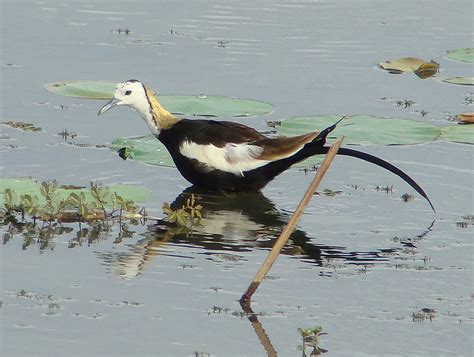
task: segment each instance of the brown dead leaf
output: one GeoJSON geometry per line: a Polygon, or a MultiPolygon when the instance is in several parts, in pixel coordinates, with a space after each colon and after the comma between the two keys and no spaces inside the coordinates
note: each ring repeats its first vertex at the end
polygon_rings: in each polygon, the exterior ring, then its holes
{"type": "Polygon", "coordinates": [[[421,59],[413,57],[406,57],[395,60],[389,61],[383,63],[379,63],[379,66],[383,69],[388,71],[392,73],[398,74],[408,72],[412,72],[416,71],[419,67],[427,62],[421,59]]]}
{"type": "Polygon", "coordinates": [[[439,71],[439,64],[433,61],[429,62],[427,62],[420,65],[418,69],[414,71],[415,75],[416,75],[421,79],[423,79],[431,77],[436,75],[439,71]]]}
{"type": "Polygon", "coordinates": [[[462,113],[457,115],[456,117],[460,122],[472,124],[474,123],[474,112],[469,112],[471,113],[462,113]]]}

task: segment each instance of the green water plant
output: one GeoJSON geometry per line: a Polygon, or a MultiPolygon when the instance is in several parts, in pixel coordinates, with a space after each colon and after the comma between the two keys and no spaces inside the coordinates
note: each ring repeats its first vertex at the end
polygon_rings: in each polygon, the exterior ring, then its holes
{"type": "Polygon", "coordinates": [[[21,214],[22,220],[29,216],[35,221],[39,219],[46,222],[57,221],[89,221],[111,219],[118,214],[122,217],[124,212],[132,216],[136,213],[137,208],[130,194],[124,197],[111,186],[107,186],[91,181],[89,189],[82,188],[60,187],[55,181],[38,184],[28,179],[18,179],[19,183],[14,179],[0,179],[1,186],[7,186],[0,196],[0,202],[3,203],[2,215],[12,218],[17,214],[21,214]],[[8,187],[11,182],[17,183],[8,187]],[[21,182],[25,186],[18,186],[21,182]],[[16,190],[14,187],[18,187],[18,194],[16,190]]]}
{"type": "Polygon", "coordinates": [[[299,348],[302,352],[304,356],[318,356],[322,354],[327,352],[327,350],[320,347],[319,345],[320,341],[320,337],[328,334],[322,332],[322,326],[316,326],[312,328],[301,329],[303,328],[298,328],[297,330],[302,339],[302,342],[299,348]],[[310,354],[307,354],[307,348],[311,348],[310,354]]]}
{"type": "Polygon", "coordinates": [[[186,200],[186,204],[183,204],[181,208],[175,209],[171,208],[170,204],[166,202],[163,205],[163,210],[167,217],[167,221],[180,227],[192,228],[194,226],[199,225],[202,217],[202,213],[201,211],[203,207],[202,205],[198,203],[198,198],[194,194],[190,194],[192,195],[186,200]]]}
{"type": "Polygon", "coordinates": [[[474,144],[474,124],[465,124],[463,125],[452,125],[441,128],[441,136],[444,140],[461,143],[470,144],[474,144]]]}
{"type": "Polygon", "coordinates": [[[472,86],[474,85],[474,77],[463,77],[459,76],[457,77],[447,78],[443,79],[443,82],[451,84],[459,85],[472,86]]]}
{"type": "Polygon", "coordinates": [[[459,49],[449,50],[447,53],[446,58],[452,60],[460,62],[469,63],[474,63],[474,48],[461,48],[459,49]]]}

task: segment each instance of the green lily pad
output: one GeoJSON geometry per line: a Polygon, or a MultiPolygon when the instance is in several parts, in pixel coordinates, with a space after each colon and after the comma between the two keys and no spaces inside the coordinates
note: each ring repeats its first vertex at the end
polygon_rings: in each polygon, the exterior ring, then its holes
{"type": "Polygon", "coordinates": [[[183,95],[168,95],[166,96],[159,96],[158,98],[162,105],[173,113],[178,114],[198,116],[217,117],[238,117],[258,115],[262,115],[272,111],[272,105],[264,102],[247,99],[233,98],[222,96],[213,96],[201,95],[197,96],[183,95]]]}
{"type": "MultiPolygon", "coordinates": [[[[46,202],[40,191],[41,183],[38,183],[29,178],[0,178],[0,206],[4,206],[4,191],[8,188],[14,190],[17,201],[19,200],[20,195],[28,194],[32,196],[37,196],[39,200],[39,204],[45,204],[46,202]]],[[[110,190],[111,194],[115,192],[126,200],[131,200],[136,203],[146,201],[150,195],[150,191],[144,188],[132,185],[118,184],[113,184],[105,186],[110,190]]],[[[80,188],[58,187],[56,191],[59,199],[65,199],[72,193],[79,193],[84,192],[88,203],[94,201],[88,187],[80,188]]]]}
{"type": "Polygon", "coordinates": [[[452,60],[460,62],[473,63],[474,63],[474,48],[462,48],[460,49],[456,49],[448,51],[446,58],[452,60]]]}
{"type": "Polygon", "coordinates": [[[474,144],[474,124],[464,124],[462,125],[454,125],[441,128],[441,137],[448,141],[457,142],[461,143],[474,144]]]}
{"type": "MultiPolygon", "coordinates": [[[[395,118],[386,118],[361,115],[351,116],[343,120],[333,132],[329,135],[329,141],[333,141],[336,137],[345,136],[344,143],[351,145],[404,145],[421,143],[435,140],[440,134],[440,129],[432,124],[405,119],[395,118]]],[[[292,136],[304,134],[313,131],[320,131],[333,124],[340,119],[341,116],[331,115],[329,116],[299,117],[287,119],[282,121],[281,126],[277,127],[278,134],[285,136],[292,136]]]]}
{"type": "Polygon", "coordinates": [[[65,96],[89,99],[112,99],[117,83],[118,82],[102,81],[74,80],[72,81],[65,81],[49,83],[44,86],[47,90],[55,94],[65,96]]]}
{"type": "MultiPolygon", "coordinates": [[[[157,97],[165,108],[175,114],[195,116],[222,117],[240,117],[245,116],[260,115],[268,113],[273,109],[272,105],[264,102],[248,99],[232,98],[223,96],[203,95],[165,95],[157,97]]],[[[88,99],[112,99],[117,82],[76,80],[78,81],[65,81],[46,84],[45,87],[48,91],[60,95],[88,99]]]]}
{"type": "Polygon", "coordinates": [[[175,166],[173,161],[165,146],[151,134],[146,136],[133,138],[118,138],[113,141],[110,148],[114,151],[118,151],[124,148],[126,153],[125,156],[128,158],[149,164],[163,166],[173,167],[175,166]]]}
{"type": "Polygon", "coordinates": [[[463,85],[473,86],[474,84],[474,77],[455,77],[451,78],[447,78],[442,81],[450,84],[463,85]]]}

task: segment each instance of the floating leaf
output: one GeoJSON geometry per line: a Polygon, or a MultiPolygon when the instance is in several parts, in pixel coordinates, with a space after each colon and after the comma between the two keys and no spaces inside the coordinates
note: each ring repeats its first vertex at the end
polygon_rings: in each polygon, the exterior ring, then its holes
{"type": "Polygon", "coordinates": [[[395,74],[399,74],[407,72],[413,72],[420,68],[423,65],[429,63],[421,59],[413,57],[405,57],[396,60],[384,62],[385,63],[379,63],[379,66],[383,69],[395,74]]]}
{"type": "Polygon", "coordinates": [[[173,161],[165,146],[151,134],[146,136],[133,138],[118,138],[112,142],[111,149],[115,151],[119,151],[126,153],[126,157],[121,158],[129,158],[149,164],[174,167],[173,161]]]}
{"type": "MultiPolygon", "coordinates": [[[[163,106],[173,113],[194,116],[223,117],[236,117],[258,115],[269,113],[273,109],[272,105],[264,102],[247,99],[232,98],[223,96],[191,95],[165,95],[157,97],[163,106]]],[[[46,84],[45,87],[48,91],[59,95],[89,99],[108,99],[112,98],[117,82],[76,80],[78,81],[65,81],[46,84]]]]}
{"type": "Polygon", "coordinates": [[[462,49],[457,49],[448,51],[446,58],[452,60],[462,62],[470,63],[474,63],[474,48],[460,48],[462,49]]]}
{"type": "Polygon", "coordinates": [[[474,113],[472,112],[468,113],[462,113],[457,115],[456,118],[458,120],[461,122],[466,123],[470,123],[468,124],[474,123],[474,113]]]}
{"type": "Polygon", "coordinates": [[[436,75],[439,71],[439,64],[433,61],[432,61],[428,63],[423,63],[423,64],[419,66],[419,68],[414,71],[414,74],[418,76],[419,78],[423,79],[431,77],[436,75]]]}
{"type": "Polygon", "coordinates": [[[232,98],[223,96],[209,96],[203,95],[195,96],[173,95],[171,96],[160,96],[158,97],[162,105],[173,113],[178,114],[213,117],[239,117],[257,115],[263,115],[272,111],[272,105],[264,102],[247,99],[232,98]]]}
{"type": "Polygon", "coordinates": [[[451,126],[443,127],[441,130],[441,137],[448,141],[457,142],[461,143],[474,144],[474,125],[453,125],[451,126]]]}
{"type": "MultiPolygon", "coordinates": [[[[0,206],[3,206],[5,199],[4,194],[6,189],[10,189],[14,191],[14,195],[18,201],[20,195],[28,195],[32,197],[37,196],[38,198],[38,204],[43,205],[47,202],[41,192],[41,183],[38,183],[28,178],[0,178],[0,206]]],[[[132,200],[135,202],[143,202],[147,200],[150,194],[150,191],[144,188],[137,186],[121,184],[112,184],[112,185],[103,186],[109,189],[111,193],[115,193],[127,200],[132,200]]],[[[56,193],[59,199],[65,199],[72,194],[78,197],[84,194],[85,196],[86,202],[94,202],[90,189],[91,188],[64,188],[60,186],[56,189],[56,193]]]]}
{"type": "Polygon", "coordinates": [[[462,85],[466,85],[470,86],[474,85],[474,77],[452,77],[454,78],[449,78],[442,80],[445,82],[451,84],[462,85]]]}
{"type": "MultiPolygon", "coordinates": [[[[330,140],[343,135],[345,136],[344,144],[361,145],[400,145],[415,144],[435,140],[440,134],[440,129],[432,124],[405,119],[376,117],[363,115],[358,115],[345,118],[330,135],[330,140]]],[[[313,131],[319,131],[335,123],[341,117],[334,115],[330,116],[300,117],[287,119],[282,121],[281,126],[277,127],[277,131],[280,135],[289,136],[299,135],[313,131]]]]}
{"type": "Polygon", "coordinates": [[[74,80],[72,81],[64,81],[46,84],[45,88],[52,93],[65,96],[92,99],[111,99],[113,96],[117,82],[101,81],[74,80]]]}

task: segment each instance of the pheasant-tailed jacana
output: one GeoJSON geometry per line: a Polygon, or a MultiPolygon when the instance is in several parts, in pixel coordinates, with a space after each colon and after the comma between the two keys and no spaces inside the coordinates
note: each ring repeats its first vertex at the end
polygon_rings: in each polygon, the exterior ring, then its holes
{"type": "MultiPolygon", "coordinates": [[[[118,105],[126,105],[136,110],[147,123],[152,133],[166,146],[176,166],[185,179],[197,186],[218,191],[254,191],[259,190],[281,173],[296,163],[314,155],[327,153],[329,147],[325,146],[327,135],[336,128],[337,123],[319,132],[311,132],[300,136],[271,138],[265,136],[254,129],[242,124],[226,121],[183,119],[174,116],[160,104],[154,92],[137,80],[128,80],[117,85],[113,98],[100,109],[99,115],[118,105]]],[[[404,180],[428,201],[433,210],[433,206],[423,189],[408,175],[393,165],[375,156],[352,149],[340,148],[337,154],[355,157],[375,164],[397,175],[404,180]]]]}

